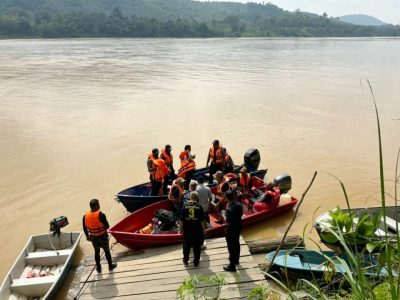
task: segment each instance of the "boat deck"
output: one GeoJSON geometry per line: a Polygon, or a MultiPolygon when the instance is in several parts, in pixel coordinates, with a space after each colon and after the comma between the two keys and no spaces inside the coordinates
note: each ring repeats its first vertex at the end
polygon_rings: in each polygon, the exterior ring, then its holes
{"type": "MultiPolygon", "coordinates": [[[[112,298],[123,299],[177,299],[177,291],[182,282],[191,275],[212,276],[219,274],[223,276],[226,282],[221,291],[220,298],[227,299],[246,299],[251,290],[261,284],[267,284],[263,275],[254,261],[244,240],[241,237],[241,252],[240,263],[236,273],[224,272],[222,267],[228,263],[228,253],[225,238],[207,239],[207,248],[202,251],[201,260],[198,268],[194,268],[192,264],[185,268],[182,262],[182,245],[180,244],[157,248],[153,248],[134,252],[134,254],[125,254],[114,259],[119,265],[113,272],[109,273],[106,263],[102,263],[103,267],[103,273],[98,275],[95,269],[91,275],[94,265],[93,257],[88,257],[85,261],[83,270],[80,276],[80,283],[82,290],[77,299],[108,299],[112,298]]],[[[199,288],[209,296],[216,295],[218,289],[209,284],[204,284],[199,288]]]]}

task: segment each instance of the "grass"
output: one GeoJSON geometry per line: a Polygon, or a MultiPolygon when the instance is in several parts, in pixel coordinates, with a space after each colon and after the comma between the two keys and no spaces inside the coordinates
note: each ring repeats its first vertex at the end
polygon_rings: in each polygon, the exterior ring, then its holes
{"type": "MultiPolygon", "coordinates": [[[[372,236],[364,235],[365,247],[353,247],[357,244],[359,236],[355,234],[348,239],[349,231],[356,232],[364,221],[364,227],[373,226],[366,222],[372,222],[366,218],[356,225],[350,218],[351,228],[345,229],[337,220],[335,230],[330,229],[330,233],[339,241],[347,257],[346,261],[338,258],[345,267],[345,272],[339,277],[329,273],[324,276],[325,281],[322,285],[318,280],[311,280],[299,279],[293,287],[288,281],[284,282],[268,273],[264,274],[275,283],[278,289],[273,289],[263,286],[258,286],[249,293],[248,299],[271,299],[276,296],[283,295],[289,299],[299,299],[295,291],[303,291],[301,299],[328,299],[383,300],[390,299],[395,300],[400,299],[400,281],[398,275],[400,268],[400,238],[398,233],[395,239],[390,238],[387,229],[386,218],[383,218],[385,235],[381,241],[372,236]],[[377,277],[367,277],[361,261],[366,253],[376,251],[377,247],[381,249],[378,255],[377,277]],[[383,277],[378,275],[384,267],[387,271],[387,276],[383,277]]],[[[383,157],[381,131],[378,108],[370,82],[366,80],[372,97],[376,117],[378,136],[379,158],[380,188],[382,212],[386,216],[385,180],[383,164],[383,157]]],[[[396,217],[397,215],[397,186],[400,180],[399,170],[400,148],[397,157],[394,179],[394,194],[396,217]]],[[[185,295],[181,293],[181,299],[202,299],[195,296],[199,290],[190,285],[185,287],[185,282],[181,285],[182,289],[189,292],[185,295]]],[[[338,179],[345,198],[348,210],[351,210],[350,200],[343,182],[338,179]]],[[[326,257],[327,261],[334,265],[332,258],[326,257]]],[[[398,225],[396,221],[396,231],[398,232],[398,225]]]]}

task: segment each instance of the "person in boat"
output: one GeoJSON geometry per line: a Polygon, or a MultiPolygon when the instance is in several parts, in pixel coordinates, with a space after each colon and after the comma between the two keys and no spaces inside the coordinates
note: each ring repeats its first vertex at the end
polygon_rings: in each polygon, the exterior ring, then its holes
{"type": "Polygon", "coordinates": [[[190,249],[193,248],[194,257],[193,262],[194,267],[198,267],[200,259],[201,251],[201,246],[204,239],[205,228],[203,208],[199,204],[199,196],[197,192],[192,192],[190,195],[190,199],[184,204],[180,218],[180,224],[181,232],[183,235],[183,262],[186,267],[189,263],[190,249]]]}
{"type": "Polygon", "coordinates": [[[163,159],[159,158],[159,150],[156,148],[152,150],[152,151],[149,155],[147,161],[147,167],[150,175],[151,189],[150,196],[158,196],[162,187],[164,179],[169,172],[169,169],[167,168],[165,163],[163,159]]]}
{"type": "Polygon", "coordinates": [[[188,200],[190,199],[190,195],[191,193],[196,191],[197,186],[197,182],[195,180],[191,180],[190,182],[188,191],[185,191],[184,200],[188,200]]]}
{"type": "Polygon", "coordinates": [[[184,195],[184,187],[185,181],[183,178],[179,177],[174,180],[168,195],[168,199],[172,202],[173,207],[175,216],[178,218],[180,214],[183,203],[184,195]]]}
{"type": "Polygon", "coordinates": [[[243,199],[248,197],[251,192],[252,188],[252,180],[251,175],[248,171],[246,166],[243,166],[241,169],[237,178],[237,188],[239,196],[239,200],[243,200],[243,199]]]}
{"type": "Polygon", "coordinates": [[[164,177],[163,184],[163,194],[167,194],[168,190],[168,185],[171,184],[172,180],[176,178],[175,171],[173,165],[173,157],[172,152],[171,154],[172,149],[171,145],[167,144],[161,151],[160,158],[164,161],[166,166],[169,170],[168,174],[164,177]]]}
{"type": "Polygon", "coordinates": [[[187,144],[184,148],[184,151],[181,152],[179,156],[181,162],[181,166],[179,170],[178,171],[178,176],[184,178],[186,182],[185,185],[185,190],[188,190],[190,181],[191,181],[194,172],[196,168],[196,165],[194,160],[196,156],[196,155],[191,153],[191,146],[187,144]]]}
{"type": "Polygon", "coordinates": [[[217,186],[215,198],[217,208],[221,211],[226,209],[227,201],[225,194],[229,189],[229,183],[225,181],[223,172],[221,171],[217,171],[215,175],[216,180],[217,182],[217,186]]]}
{"type": "Polygon", "coordinates": [[[241,204],[237,201],[233,191],[230,190],[226,192],[226,197],[228,201],[226,212],[226,240],[229,253],[229,264],[223,267],[224,271],[236,272],[236,267],[239,263],[240,253],[240,241],[241,225],[243,212],[243,208],[241,204]]]}
{"type": "Polygon", "coordinates": [[[222,171],[224,167],[224,162],[222,150],[222,146],[220,144],[218,140],[214,140],[212,146],[209,151],[206,164],[206,167],[209,167],[209,184],[213,184],[213,175],[218,171],[222,171]]]}
{"type": "Polygon", "coordinates": [[[117,264],[112,262],[112,259],[109,246],[109,242],[107,230],[110,227],[105,214],[100,211],[100,205],[98,199],[92,199],[89,204],[91,209],[83,217],[83,230],[85,234],[87,240],[91,242],[93,246],[95,253],[94,258],[95,256],[96,268],[97,272],[101,273],[102,269],[100,261],[100,247],[104,250],[107,261],[109,267],[109,271],[111,271],[117,267],[117,264]]]}
{"type": "Polygon", "coordinates": [[[205,185],[205,180],[204,176],[199,176],[197,180],[198,185],[197,186],[196,190],[199,195],[199,203],[202,207],[205,215],[205,218],[206,222],[210,223],[210,220],[208,212],[209,210],[209,205],[212,200],[212,195],[211,191],[209,187],[205,185]]]}
{"type": "Polygon", "coordinates": [[[234,163],[232,158],[228,152],[227,152],[226,148],[222,147],[222,155],[224,159],[224,167],[223,171],[225,174],[228,173],[232,173],[234,170],[234,163]]]}
{"type": "Polygon", "coordinates": [[[279,203],[281,194],[280,190],[276,185],[274,182],[270,182],[267,186],[266,188],[266,192],[262,194],[258,201],[254,204],[254,209],[257,211],[262,211],[268,209],[277,207],[279,203]]]}

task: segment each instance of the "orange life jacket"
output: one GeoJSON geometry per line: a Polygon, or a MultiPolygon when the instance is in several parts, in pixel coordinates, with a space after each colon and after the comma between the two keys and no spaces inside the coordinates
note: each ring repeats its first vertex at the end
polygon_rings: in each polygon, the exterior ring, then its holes
{"type": "Polygon", "coordinates": [[[99,218],[100,210],[94,211],[96,212],[88,211],[85,215],[85,225],[89,232],[90,236],[100,236],[108,232],[105,226],[100,220],[99,218]]]}
{"type": "Polygon", "coordinates": [[[219,164],[222,163],[223,163],[222,148],[222,147],[220,144],[217,150],[216,148],[216,151],[214,151],[214,146],[211,147],[209,151],[209,156],[212,163],[214,163],[214,152],[215,154],[215,163],[219,164]]]}
{"type": "Polygon", "coordinates": [[[181,167],[178,171],[178,177],[186,178],[185,177],[186,172],[190,171],[195,170],[196,165],[194,161],[189,159],[188,153],[186,151],[182,151],[179,157],[181,161],[181,167]]]}
{"type": "Polygon", "coordinates": [[[247,173],[246,179],[242,174],[239,174],[239,179],[240,191],[242,192],[246,192],[248,191],[251,180],[251,178],[250,174],[247,173]]]}
{"type": "Polygon", "coordinates": [[[155,159],[152,153],[150,154],[149,155],[149,159],[153,160],[152,161],[152,166],[153,170],[149,172],[151,176],[154,181],[162,181],[166,175],[167,174],[169,173],[169,169],[166,166],[164,160],[160,159],[161,158],[155,159]]]}
{"type": "Polygon", "coordinates": [[[164,149],[161,150],[162,158],[165,162],[166,166],[169,167],[173,165],[173,157],[172,153],[168,154],[166,150],[164,149]]]}

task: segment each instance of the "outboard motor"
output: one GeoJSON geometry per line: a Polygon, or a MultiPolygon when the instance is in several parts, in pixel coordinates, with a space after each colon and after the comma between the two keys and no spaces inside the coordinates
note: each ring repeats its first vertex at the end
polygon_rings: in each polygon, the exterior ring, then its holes
{"type": "Polygon", "coordinates": [[[260,154],[258,150],[254,148],[251,148],[245,152],[244,157],[244,162],[249,172],[253,172],[257,170],[260,163],[261,157],[260,159],[260,154]]]}
{"type": "Polygon", "coordinates": [[[285,173],[281,173],[283,174],[278,175],[274,178],[274,182],[279,189],[280,189],[281,193],[286,193],[290,190],[292,185],[292,181],[291,176],[285,173]]]}
{"type": "Polygon", "coordinates": [[[50,231],[54,232],[53,233],[53,236],[57,235],[60,236],[60,229],[68,225],[69,224],[68,220],[66,216],[61,216],[51,220],[49,224],[50,224],[50,231]]]}

